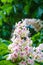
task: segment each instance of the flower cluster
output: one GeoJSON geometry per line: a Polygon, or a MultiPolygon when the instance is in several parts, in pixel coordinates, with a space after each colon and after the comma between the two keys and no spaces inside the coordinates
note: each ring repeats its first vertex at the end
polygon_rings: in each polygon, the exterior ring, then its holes
{"type": "Polygon", "coordinates": [[[8,46],[8,48],[10,52],[10,53],[7,58],[7,60],[11,60],[13,62],[17,62],[17,58],[18,60],[19,58],[18,65],[34,65],[35,60],[36,61],[41,62],[43,62],[43,43],[41,44],[37,47],[33,47],[32,44],[33,43],[30,37],[29,36],[30,34],[29,29],[28,29],[24,26],[26,25],[25,21],[23,22],[20,21],[19,23],[15,25],[15,28],[12,39],[11,39],[13,43],[8,46]]]}

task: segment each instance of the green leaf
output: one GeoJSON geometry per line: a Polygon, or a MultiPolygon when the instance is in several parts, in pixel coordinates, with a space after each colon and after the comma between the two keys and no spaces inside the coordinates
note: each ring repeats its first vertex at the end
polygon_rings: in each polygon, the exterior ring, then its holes
{"type": "Polygon", "coordinates": [[[13,0],[7,0],[8,3],[12,3],[13,0]]]}
{"type": "Polygon", "coordinates": [[[39,32],[33,36],[32,37],[31,39],[34,41],[40,37],[40,32],[39,32]]]}
{"type": "Polygon", "coordinates": [[[6,45],[2,43],[0,45],[0,56],[2,56],[8,53],[8,50],[7,45],[6,45]]]}
{"type": "Polygon", "coordinates": [[[36,63],[33,65],[41,65],[37,63],[36,63]]]}
{"type": "Polygon", "coordinates": [[[42,43],[43,43],[43,35],[42,30],[30,38],[33,40],[33,44],[31,45],[36,46],[37,46],[42,43]]]}
{"type": "Polygon", "coordinates": [[[11,42],[6,40],[2,40],[0,37],[0,60],[5,59],[6,54],[8,54],[9,53],[8,46],[11,42]]]}
{"type": "Polygon", "coordinates": [[[27,4],[24,8],[24,11],[23,11],[25,15],[27,15],[29,11],[29,6],[27,4]]]}
{"type": "Polygon", "coordinates": [[[30,1],[27,1],[23,11],[24,15],[28,15],[30,11],[30,7],[32,2],[32,0],[28,0],[30,1]]]}
{"type": "Polygon", "coordinates": [[[1,43],[7,45],[7,46],[12,43],[10,42],[12,41],[4,40],[0,38],[0,45],[1,43]]]}
{"type": "Polygon", "coordinates": [[[1,0],[1,2],[6,3],[6,0],[1,0]]]}
{"type": "Polygon", "coordinates": [[[0,20],[2,20],[5,16],[3,12],[4,11],[0,11],[0,20]]]}
{"type": "Polygon", "coordinates": [[[43,13],[43,9],[39,7],[34,11],[34,14],[33,12],[32,17],[40,18],[41,17],[43,13]]]}
{"type": "Polygon", "coordinates": [[[0,26],[2,26],[2,23],[3,25],[1,18],[0,20],[0,26]]]}
{"type": "Polygon", "coordinates": [[[12,63],[11,61],[6,60],[2,60],[1,62],[0,60],[0,65],[16,65],[16,63],[12,63]]]}
{"type": "Polygon", "coordinates": [[[4,5],[1,7],[4,14],[9,14],[11,12],[12,8],[12,6],[8,4],[7,4],[5,5],[4,5]]]}
{"type": "Polygon", "coordinates": [[[38,4],[43,2],[43,0],[34,0],[34,2],[38,4]]]}
{"type": "Polygon", "coordinates": [[[12,3],[13,0],[1,0],[2,3],[7,3],[5,2],[12,3]]]}

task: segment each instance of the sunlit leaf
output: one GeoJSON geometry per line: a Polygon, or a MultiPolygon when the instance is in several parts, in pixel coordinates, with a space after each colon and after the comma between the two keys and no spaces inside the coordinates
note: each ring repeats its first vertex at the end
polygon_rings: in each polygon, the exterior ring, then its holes
{"type": "Polygon", "coordinates": [[[7,60],[2,60],[1,62],[0,60],[0,65],[16,65],[16,63],[13,63],[7,60]]]}
{"type": "Polygon", "coordinates": [[[1,0],[2,3],[8,3],[6,2],[11,3],[12,3],[13,0],[1,0]]]}
{"type": "Polygon", "coordinates": [[[6,14],[6,13],[9,14],[12,8],[12,6],[8,4],[9,5],[5,4],[7,5],[2,6],[3,13],[6,14]]]}

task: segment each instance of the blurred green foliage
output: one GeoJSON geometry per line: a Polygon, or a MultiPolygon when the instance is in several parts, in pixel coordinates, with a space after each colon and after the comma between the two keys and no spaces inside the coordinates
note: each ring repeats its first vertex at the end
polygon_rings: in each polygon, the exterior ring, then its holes
{"type": "Polygon", "coordinates": [[[9,53],[8,46],[11,42],[12,41],[4,40],[0,38],[0,60],[4,59],[5,58],[6,58],[6,53],[7,55],[9,53]],[[5,56],[5,57],[4,57],[4,56],[5,56]]]}
{"type": "Polygon", "coordinates": [[[1,62],[0,60],[0,65],[16,65],[16,63],[13,63],[7,60],[2,60],[1,62]]]}
{"type": "Polygon", "coordinates": [[[43,43],[43,28],[41,31],[31,37],[31,38],[33,41],[33,46],[35,46],[35,47],[39,45],[41,43],[43,43]]]}
{"type": "Polygon", "coordinates": [[[43,63],[37,62],[35,62],[35,65],[43,65],[43,63]]]}
{"type": "Polygon", "coordinates": [[[8,53],[8,49],[6,45],[2,43],[0,45],[0,56],[5,54],[8,53]]]}
{"type": "Polygon", "coordinates": [[[0,0],[0,37],[4,39],[9,39],[10,38],[12,29],[14,24],[23,18],[32,18],[43,19],[43,0],[0,0]]]}

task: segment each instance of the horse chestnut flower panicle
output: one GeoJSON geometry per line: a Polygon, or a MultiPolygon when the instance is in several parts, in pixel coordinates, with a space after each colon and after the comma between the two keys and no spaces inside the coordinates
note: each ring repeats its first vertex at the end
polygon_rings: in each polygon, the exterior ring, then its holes
{"type": "Polygon", "coordinates": [[[43,62],[43,51],[42,53],[43,49],[43,43],[41,44],[37,47],[33,47],[32,45],[33,43],[30,37],[29,38],[30,33],[29,29],[28,29],[25,27],[26,23],[24,19],[23,22],[19,21],[21,22],[17,22],[19,23],[15,25],[15,28],[12,39],[10,40],[12,40],[12,44],[9,45],[8,48],[10,50],[10,54],[8,54],[7,60],[12,60],[10,61],[15,62],[15,59],[16,61],[19,57],[20,59],[20,61],[18,61],[18,65],[34,65],[35,60],[39,62],[43,62]],[[16,37],[15,38],[15,36],[16,36],[16,37]],[[30,57],[31,57],[31,58],[30,59],[30,57]]]}

